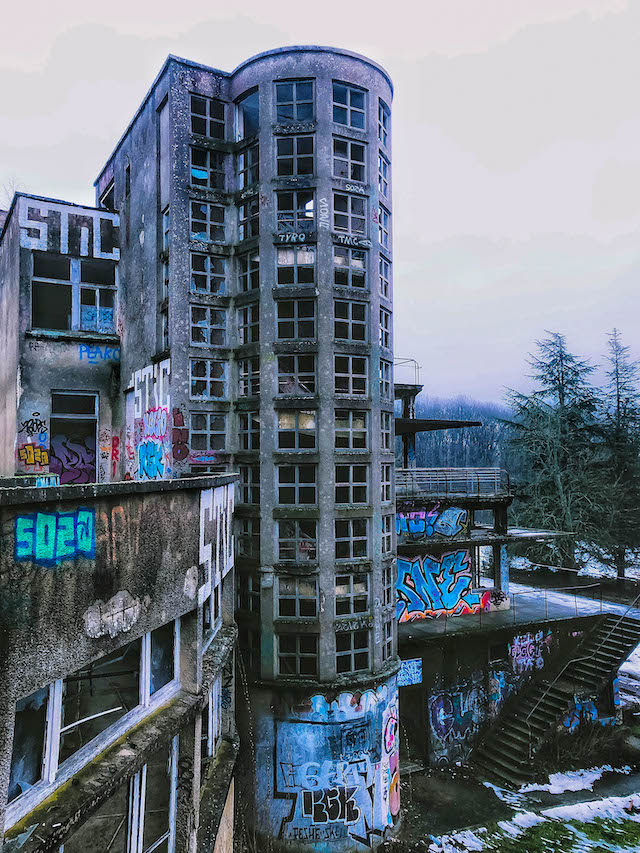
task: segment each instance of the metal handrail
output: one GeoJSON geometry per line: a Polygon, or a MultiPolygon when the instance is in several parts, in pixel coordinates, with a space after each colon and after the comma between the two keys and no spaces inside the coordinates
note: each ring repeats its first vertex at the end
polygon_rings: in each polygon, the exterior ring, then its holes
{"type": "Polygon", "coordinates": [[[529,757],[532,758],[532,736],[530,718],[545,697],[564,673],[569,666],[575,663],[587,660],[592,657],[604,644],[614,632],[621,622],[640,600],[640,593],[620,616],[613,626],[601,641],[597,647],[588,655],[583,655],[579,657],[573,658],[566,663],[553,680],[547,686],[543,693],[524,719],[524,722],[528,729],[529,745],[529,757]]]}
{"type": "Polygon", "coordinates": [[[508,472],[499,468],[402,468],[396,470],[396,489],[410,488],[414,491],[434,491],[438,493],[479,495],[484,494],[508,494],[510,490],[510,478],[508,472]]]}

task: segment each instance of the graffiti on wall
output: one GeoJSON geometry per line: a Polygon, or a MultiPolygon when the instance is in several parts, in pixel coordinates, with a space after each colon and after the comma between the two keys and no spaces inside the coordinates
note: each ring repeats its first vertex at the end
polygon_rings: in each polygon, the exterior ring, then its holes
{"type": "Polygon", "coordinates": [[[173,424],[172,435],[171,439],[172,443],[172,458],[177,461],[182,461],[188,457],[189,453],[189,449],[188,445],[189,439],[189,432],[184,423],[184,417],[180,409],[174,408],[172,412],[173,424]]]}
{"type": "Polygon", "coordinates": [[[63,561],[80,557],[94,558],[95,554],[95,510],[82,508],[72,512],[41,512],[15,516],[15,561],[31,561],[37,564],[47,566],[57,565],[63,561]]]}
{"type": "Polygon", "coordinates": [[[545,659],[551,650],[553,637],[551,630],[541,631],[529,632],[514,636],[512,641],[509,645],[509,655],[514,673],[519,675],[542,669],[545,664],[545,659]]]}
{"type": "Polygon", "coordinates": [[[486,717],[486,697],[481,674],[474,674],[469,684],[457,684],[449,690],[432,693],[429,697],[428,702],[431,753],[435,764],[445,764],[456,760],[464,762],[472,748],[476,737],[486,717]]]}
{"type": "Polygon", "coordinates": [[[408,510],[399,509],[396,515],[396,530],[399,544],[424,540],[452,539],[456,537],[467,536],[469,532],[469,514],[467,510],[457,507],[443,507],[439,502],[432,506],[408,510]]]}
{"type": "Polygon", "coordinates": [[[19,460],[26,467],[32,467],[36,469],[41,470],[49,464],[49,452],[47,447],[36,444],[31,442],[18,446],[17,451],[19,460]]]}
{"type": "Polygon", "coordinates": [[[127,433],[126,444],[127,458],[126,473],[132,479],[151,480],[166,479],[172,475],[171,456],[171,431],[169,423],[170,397],[170,378],[171,372],[170,359],[166,359],[161,362],[147,366],[133,373],[129,382],[133,389],[133,402],[126,405],[127,423],[126,427],[127,433]],[[130,458],[130,447],[135,458],[130,458]]]}
{"type": "Polygon", "coordinates": [[[18,431],[20,433],[25,432],[28,438],[31,438],[35,436],[43,443],[47,441],[47,425],[45,420],[41,417],[40,412],[34,411],[30,417],[25,419],[21,424],[18,431]]]}
{"type": "Polygon", "coordinates": [[[400,670],[398,674],[398,687],[402,687],[420,684],[422,683],[422,658],[402,660],[400,670]]]}
{"type": "Polygon", "coordinates": [[[79,361],[85,360],[91,363],[96,363],[106,361],[111,361],[120,362],[120,348],[87,344],[79,344],[79,361]]]}
{"type": "MultiPolygon", "coordinates": [[[[275,720],[274,773],[274,799],[288,801],[288,811],[280,818],[279,839],[292,842],[343,842],[350,845],[356,842],[370,848],[397,820],[400,808],[398,718],[397,686],[394,678],[387,683],[360,693],[345,692],[329,697],[318,695],[311,697],[310,708],[299,712],[296,717],[275,720]]],[[[284,813],[276,806],[277,819],[284,813]]]]}
{"type": "Polygon", "coordinates": [[[471,558],[468,550],[459,550],[436,556],[425,555],[409,559],[398,557],[397,606],[398,622],[414,621],[418,619],[431,618],[443,615],[456,616],[473,613],[490,608],[490,591],[472,590],[471,558]]]}
{"type": "Polygon", "coordinates": [[[33,250],[115,260],[119,260],[119,218],[117,214],[104,210],[97,210],[21,197],[19,203],[20,242],[21,247],[33,250]]]}
{"type": "Polygon", "coordinates": [[[232,524],[235,495],[233,483],[215,488],[202,490],[200,496],[199,558],[204,574],[204,583],[199,593],[199,603],[202,604],[233,566],[234,552],[234,545],[232,533],[232,524]]]}
{"type": "Polygon", "coordinates": [[[95,435],[75,436],[69,436],[63,433],[52,434],[50,450],[50,473],[60,474],[60,485],[92,483],[96,481],[96,442],[95,435]]]}

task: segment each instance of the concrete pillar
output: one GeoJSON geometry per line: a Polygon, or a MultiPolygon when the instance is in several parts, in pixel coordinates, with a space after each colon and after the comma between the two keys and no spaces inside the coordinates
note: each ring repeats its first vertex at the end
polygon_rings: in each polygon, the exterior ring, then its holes
{"type": "Polygon", "coordinates": [[[505,544],[500,545],[493,545],[492,549],[494,572],[494,587],[509,595],[509,565],[507,555],[507,549],[505,544]]]}

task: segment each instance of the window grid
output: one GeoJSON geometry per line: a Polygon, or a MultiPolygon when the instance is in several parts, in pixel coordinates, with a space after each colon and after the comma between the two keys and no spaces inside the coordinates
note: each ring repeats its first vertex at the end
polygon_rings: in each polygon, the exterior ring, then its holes
{"type": "Polygon", "coordinates": [[[256,505],[260,503],[260,465],[239,465],[240,478],[239,483],[240,503],[256,505]]]}
{"type": "Polygon", "coordinates": [[[366,148],[364,144],[344,139],[334,137],[333,142],[333,175],[336,177],[361,182],[365,182],[365,166],[366,158],[365,154],[366,148]]]}
{"type": "Polygon", "coordinates": [[[334,218],[334,229],[338,232],[357,234],[366,234],[366,198],[342,193],[333,192],[334,218]]]}
{"type": "Polygon", "coordinates": [[[313,190],[299,190],[295,191],[281,191],[276,193],[277,201],[277,232],[303,232],[307,233],[314,230],[315,224],[315,215],[314,194],[313,190]]]}
{"type": "Polygon", "coordinates": [[[392,551],[392,537],[394,517],[390,515],[382,516],[382,555],[390,554],[392,551]]]}
{"type": "Polygon", "coordinates": [[[365,670],[369,668],[369,631],[364,629],[355,631],[336,632],[336,670],[338,674],[365,670]]]}
{"type": "Polygon", "coordinates": [[[315,247],[309,245],[297,246],[277,247],[277,284],[282,286],[303,285],[313,284],[315,280],[315,247]]]}
{"type": "Polygon", "coordinates": [[[239,448],[242,450],[260,450],[260,419],[258,410],[253,412],[241,412],[239,415],[239,448]]]}
{"type": "Polygon", "coordinates": [[[279,675],[285,676],[292,675],[316,677],[318,668],[318,636],[309,634],[298,635],[290,634],[282,634],[277,636],[278,654],[278,667],[279,675]]]}
{"type": "Polygon", "coordinates": [[[201,305],[191,305],[191,345],[196,346],[226,346],[226,311],[224,310],[201,305]]]}
{"type": "Polygon", "coordinates": [[[300,121],[312,121],[314,117],[314,96],[312,80],[302,80],[298,81],[276,81],[276,118],[277,122],[300,121]]]}
{"type": "Polygon", "coordinates": [[[237,599],[238,609],[259,614],[261,609],[260,577],[249,574],[238,573],[238,588],[237,599]]]}
{"type": "Polygon", "coordinates": [[[367,315],[368,307],[366,303],[342,300],[334,300],[334,337],[339,340],[348,340],[358,342],[363,342],[367,340],[367,315]]]}
{"type": "Polygon", "coordinates": [[[224,451],[226,447],[226,414],[190,412],[190,446],[193,451],[207,451],[211,450],[224,451]]]}
{"type": "Polygon", "coordinates": [[[392,376],[392,363],[382,359],[380,361],[380,396],[382,400],[390,401],[392,398],[391,394],[392,376]]]}
{"type": "Polygon", "coordinates": [[[339,450],[368,450],[368,442],[367,419],[368,414],[366,411],[346,410],[335,410],[335,427],[334,431],[335,441],[335,448],[339,450]]]}
{"type": "Polygon", "coordinates": [[[207,149],[192,146],[190,150],[190,177],[191,185],[199,188],[225,190],[225,163],[224,154],[207,149]]]}
{"type": "Polygon", "coordinates": [[[383,636],[382,659],[385,661],[391,658],[393,654],[393,621],[390,619],[384,622],[383,631],[384,631],[383,636]]]}
{"type": "Polygon", "coordinates": [[[380,308],[380,345],[382,348],[389,349],[391,348],[391,327],[392,329],[391,313],[387,310],[383,308],[380,308]]]}
{"type": "Polygon", "coordinates": [[[380,292],[383,297],[390,298],[391,265],[387,259],[381,256],[379,260],[379,272],[380,292]]]}
{"type": "Polygon", "coordinates": [[[392,500],[392,492],[391,488],[392,484],[392,466],[387,463],[382,463],[381,468],[381,498],[382,502],[387,503],[392,500]]]}
{"type": "Polygon", "coordinates": [[[366,91],[357,87],[337,82],[333,82],[333,122],[361,130],[365,129],[365,101],[366,91]]]}
{"type": "Polygon", "coordinates": [[[386,147],[388,147],[388,136],[390,124],[390,112],[387,106],[379,99],[378,108],[378,140],[386,147]]]}
{"type": "Polygon", "coordinates": [[[385,412],[381,412],[381,446],[382,450],[391,451],[392,449],[392,414],[385,412]]]}
{"type": "Polygon", "coordinates": [[[238,154],[237,166],[238,176],[238,184],[240,191],[257,183],[259,179],[259,145],[256,143],[238,154]]]}
{"type": "Polygon", "coordinates": [[[162,247],[164,251],[169,251],[170,235],[170,226],[171,222],[170,215],[170,208],[168,204],[162,211],[162,247]]]}
{"type": "Polygon", "coordinates": [[[259,201],[257,195],[239,205],[238,213],[238,238],[240,241],[254,237],[259,235],[259,201]]]}
{"type": "Polygon", "coordinates": [[[223,399],[227,397],[228,364],[224,361],[212,359],[189,359],[190,395],[192,399],[223,399]]]}
{"type": "Polygon", "coordinates": [[[286,355],[278,357],[278,394],[314,395],[316,391],[316,368],[315,355],[286,355]]]}
{"type": "Polygon", "coordinates": [[[395,567],[393,563],[383,566],[383,606],[389,606],[394,604],[395,578],[395,567]]]}
{"type": "Polygon", "coordinates": [[[294,299],[292,300],[278,300],[277,305],[277,336],[279,340],[310,339],[315,338],[315,299],[294,299]]]}
{"type": "Polygon", "coordinates": [[[368,518],[358,519],[335,519],[335,559],[347,559],[364,558],[368,556],[368,518]]]}
{"type": "Polygon", "coordinates": [[[277,466],[278,474],[278,504],[283,505],[315,505],[317,501],[317,466],[313,464],[301,464],[297,465],[283,465],[277,466]]]}
{"type": "Polygon", "coordinates": [[[238,324],[239,342],[241,345],[259,342],[260,338],[260,316],[259,318],[260,308],[259,303],[256,302],[238,309],[238,324]]]}
{"type": "Polygon", "coordinates": [[[315,411],[303,411],[299,410],[285,411],[277,411],[278,445],[278,450],[308,450],[316,448],[316,427],[317,423],[315,411]]]}
{"type": "Polygon", "coordinates": [[[225,257],[191,252],[191,291],[216,295],[223,295],[226,291],[226,261],[225,257]]]}
{"type": "Polygon", "coordinates": [[[242,359],[238,361],[239,381],[239,397],[256,396],[260,394],[260,360],[258,356],[246,359],[242,359]]]}
{"type": "Polygon", "coordinates": [[[367,503],[368,497],[368,466],[360,464],[339,464],[335,466],[335,500],[336,504],[362,504],[367,503]]]}
{"type": "Polygon", "coordinates": [[[369,576],[365,573],[338,574],[335,579],[335,616],[353,616],[368,613],[370,608],[369,595],[369,576]]]}
{"type": "Polygon", "coordinates": [[[277,175],[285,177],[296,176],[308,176],[314,173],[314,136],[304,136],[289,136],[276,138],[276,155],[277,175]]]}
{"type": "Polygon", "coordinates": [[[335,394],[345,394],[362,396],[367,394],[367,358],[356,356],[336,356],[334,360],[334,366],[335,394]]]}
{"type": "Polygon", "coordinates": [[[240,651],[246,667],[249,672],[255,675],[260,672],[260,636],[259,632],[240,626],[239,631],[238,640],[240,651]]]}
{"type": "Polygon", "coordinates": [[[190,99],[190,107],[191,129],[192,133],[207,136],[213,139],[223,140],[225,136],[225,105],[220,101],[203,96],[191,94],[190,99]]]}
{"type": "Polygon", "coordinates": [[[238,550],[238,554],[244,556],[258,559],[260,555],[260,518],[243,518],[239,520],[238,528],[239,532],[237,540],[238,550]]]}
{"type": "Polygon", "coordinates": [[[387,158],[379,151],[378,158],[378,185],[379,191],[385,198],[389,198],[389,184],[390,164],[387,158]]]}
{"type": "Polygon", "coordinates": [[[391,216],[388,210],[380,204],[378,212],[378,220],[379,242],[385,249],[390,250],[391,248],[390,238],[391,216]]]}
{"type": "Polygon", "coordinates": [[[295,520],[278,520],[278,561],[295,562],[317,562],[317,521],[313,519],[295,520]]]}
{"type": "Polygon", "coordinates": [[[281,576],[277,578],[278,584],[277,598],[278,606],[277,616],[283,618],[308,618],[315,619],[318,614],[318,587],[316,578],[307,578],[285,577],[281,576]]]}
{"type": "Polygon", "coordinates": [[[256,252],[239,256],[239,267],[240,289],[243,292],[259,289],[260,285],[259,274],[259,256],[256,252]]]}
{"type": "Polygon", "coordinates": [[[334,285],[356,287],[362,289],[366,289],[366,251],[359,249],[353,249],[344,247],[334,246],[334,285]]]}
{"type": "Polygon", "coordinates": [[[216,243],[225,241],[225,208],[221,205],[202,202],[190,201],[190,239],[194,241],[216,243]]]}

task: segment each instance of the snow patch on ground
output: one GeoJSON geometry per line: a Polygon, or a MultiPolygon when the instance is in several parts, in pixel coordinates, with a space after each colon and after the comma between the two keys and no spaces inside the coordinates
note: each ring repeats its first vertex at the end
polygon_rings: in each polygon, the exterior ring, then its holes
{"type": "MultiPolygon", "coordinates": [[[[468,830],[461,832],[443,836],[436,838],[431,836],[432,842],[429,846],[430,853],[457,853],[469,851],[483,851],[484,845],[476,833],[468,830]]],[[[482,829],[475,832],[487,831],[482,829]]]]}
{"type": "Polygon", "coordinates": [[[552,794],[558,794],[568,791],[593,790],[593,784],[597,781],[606,773],[617,773],[628,774],[632,769],[628,766],[614,769],[610,764],[599,767],[561,773],[550,774],[548,784],[530,784],[521,786],[518,793],[523,794],[535,791],[547,791],[552,794]]]}
{"type": "Polygon", "coordinates": [[[545,821],[544,817],[529,811],[518,812],[510,821],[499,821],[498,826],[506,833],[513,837],[519,836],[523,830],[529,827],[545,821]]]}
{"type": "Polygon", "coordinates": [[[629,820],[640,823],[640,814],[632,814],[633,807],[640,809],[640,791],[630,796],[624,797],[611,797],[600,800],[555,807],[543,810],[542,815],[549,819],[565,822],[572,820],[591,822],[598,818],[608,818],[616,821],[629,820]]]}
{"type": "Polygon", "coordinates": [[[522,805],[524,798],[519,794],[515,792],[498,786],[485,780],[482,784],[493,791],[498,798],[512,807],[516,808],[522,805]]]}

